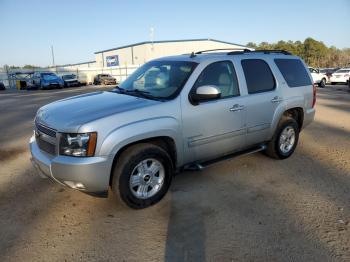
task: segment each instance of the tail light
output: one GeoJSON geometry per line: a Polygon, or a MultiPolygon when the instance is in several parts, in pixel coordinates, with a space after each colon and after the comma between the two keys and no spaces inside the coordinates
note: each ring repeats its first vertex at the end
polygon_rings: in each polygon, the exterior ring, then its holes
{"type": "Polygon", "coordinates": [[[317,89],[316,84],[313,84],[313,95],[312,108],[314,108],[316,101],[316,91],[317,89]]]}

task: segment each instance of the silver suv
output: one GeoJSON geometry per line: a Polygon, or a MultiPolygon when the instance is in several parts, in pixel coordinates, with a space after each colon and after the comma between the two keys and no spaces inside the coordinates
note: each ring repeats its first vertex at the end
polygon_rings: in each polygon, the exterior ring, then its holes
{"type": "Polygon", "coordinates": [[[61,100],[47,105],[39,109],[35,118],[35,133],[30,141],[30,148],[34,165],[42,176],[51,178],[61,184],[93,195],[106,196],[109,188],[125,203],[132,208],[143,208],[156,203],[167,193],[172,180],[173,174],[182,170],[199,170],[217,161],[253,152],[264,151],[268,156],[278,159],[285,159],[292,155],[298,142],[299,132],[314,119],[315,89],[305,63],[299,58],[284,51],[262,51],[236,50],[228,52],[201,52],[157,59],[145,64],[112,91],[90,93],[61,100]]]}

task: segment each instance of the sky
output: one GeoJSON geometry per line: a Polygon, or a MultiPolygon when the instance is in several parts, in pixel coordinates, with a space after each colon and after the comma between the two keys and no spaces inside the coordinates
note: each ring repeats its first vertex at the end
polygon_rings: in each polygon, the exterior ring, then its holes
{"type": "Polygon", "coordinates": [[[237,1],[214,0],[210,1],[202,0],[170,0],[135,0],[131,1],[87,0],[52,0],[48,1],[30,0],[0,0],[0,67],[5,64],[22,66],[28,64],[43,66],[52,65],[50,45],[53,45],[56,64],[64,64],[94,61],[94,52],[129,44],[150,40],[150,28],[154,27],[154,40],[171,40],[180,39],[211,38],[241,44],[252,42],[259,43],[263,41],[274,42],[281,40],[304,40],[307,36],[323,42],[328,46],[334,45],[338,48],[350,47],[350,0],[279,0],[261,0],[237,1]]]}

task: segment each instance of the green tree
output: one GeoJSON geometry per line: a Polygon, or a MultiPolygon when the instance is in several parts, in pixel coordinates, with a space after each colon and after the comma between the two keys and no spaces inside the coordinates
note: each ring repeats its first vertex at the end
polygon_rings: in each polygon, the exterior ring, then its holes
{"type": "Polygon", "coordinates": [[[32,65],[26,64],[28,65],[24,65],[23,68],[24,69],[30,69],[41,68],[38,66],[32,65]]]}
{"type": "Polygon", "coordinates": [[[248,47],[254,48],[257,50],[267,49],[278,50],[285,50],[291,52],[291,53],[300,57],[310,66],[317,67],[341,67],[350,66],[350,48],[346,48],[341,50],[333,46],[327,47],[323,42],[313,39],[309,37],[304,40],[304,42],[298,41],[293,42],[292,40],[286,41],[281,40],[275,43],[262,42],[258,45],[252,42],[247,43],[248,47]]]}

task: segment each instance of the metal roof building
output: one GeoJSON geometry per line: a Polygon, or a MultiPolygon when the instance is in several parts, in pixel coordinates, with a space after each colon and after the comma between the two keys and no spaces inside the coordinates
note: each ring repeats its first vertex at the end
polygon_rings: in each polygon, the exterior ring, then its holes
{"type": "Polygon", "coordinates": [[[187,40],[178,40],[156,41],[147,41],[133,44],[95,52],[96,67],[107,67],[131,65],[137,65],[142,64],[152,59],[153,59],[165,56],[175,55],[194,52],[203,50],[214,49],[237,48],[249,48],[245,46],[238,44],[212,39],[189,39],[187,40]]]}

